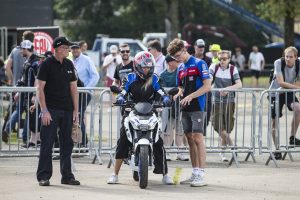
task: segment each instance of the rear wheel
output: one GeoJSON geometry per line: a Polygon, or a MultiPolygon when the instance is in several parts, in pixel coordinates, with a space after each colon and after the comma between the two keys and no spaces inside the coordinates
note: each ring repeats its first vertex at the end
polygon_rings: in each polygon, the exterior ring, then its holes
{"type": "Polygon", "coordinates": [[[146,144],[145,146],[140,146],[139,159],[139,187],[143,189],[147,187],[148,181],[148,162],[149,148],[146,144]]]}

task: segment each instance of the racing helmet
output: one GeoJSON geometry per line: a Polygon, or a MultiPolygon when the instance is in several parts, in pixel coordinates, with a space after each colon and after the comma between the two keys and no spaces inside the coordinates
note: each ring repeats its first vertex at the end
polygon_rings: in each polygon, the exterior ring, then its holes
{"type": "Polygon", "coordinates": [[[134,58],[133,63],[134,69],[139,76],[143,79],[147,79],[147,78],[151,77],[154,72],[155,62],[155,60],[152,54],[146,51],[142,51],[138,53],[137,53],[134,58]],[[144,74],[143,68],[149,68],[149,72],[146,74],[144,74]]]}

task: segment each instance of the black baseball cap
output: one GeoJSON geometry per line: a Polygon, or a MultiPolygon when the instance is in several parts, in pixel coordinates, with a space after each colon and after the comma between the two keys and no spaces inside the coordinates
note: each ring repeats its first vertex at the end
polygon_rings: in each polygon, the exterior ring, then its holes
{"type": "Polygon", "coordinates": [[[80,48],[80,46],[78,42],[73,42],[73,43],[70,47],[71,49],[76,48],[80,48]]]}
{"type": "Polygon", "coordinates": [[[58,48],[60,46],[65,45],[69,46],[73,45],[73,43],[66,39],[68,38],[64,37],[56,37],[53,42],[53,48],[58,48]]]}

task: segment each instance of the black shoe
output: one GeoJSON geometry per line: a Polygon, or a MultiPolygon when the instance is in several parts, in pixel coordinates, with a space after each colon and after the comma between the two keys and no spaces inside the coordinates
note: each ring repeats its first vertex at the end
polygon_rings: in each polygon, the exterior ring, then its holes
{"type": "Polygon", "coordinates": [[[290,137],[290,143],[289,141],[290,145],[300,145],[300,140],[297,138],[293,136],[290,137]]]}
{"type": "Polygon", "coordinates": [[[29,143],[22,146],[24,148],[28,148],[37,146],[33,143],[31,142],[30,142],[29,143]]]}
{"type": "Polygon", "coordinates": [[[78,180],[72,179],[68,179],[70,180],[61,180],[61,184],[74,185],[80,185],[80,182],[78,180]]]}
{"type": "Polygon", "coordinates": [[[130,164],[127,158],[123,160],[123,163],[129,165],[130,164]]]}
{"type": "Polygon", "coordinates": [[[6,143],[8,143],[8,137],[9,137],[6,131],[3,131],[2,134],[2,141],[6,143]]]}
{"type": "Polygon", "coordinates": [[[282,160],[282,154],[279,152],[275,152],[274,155],[276,160],[282,160]]]}
{"type": "Polygon", "coordinates": [[[49,180],[40,180],[39,182],[39,186],[49,186],[50,184],[49,180]]]}
{"type": "Polygon", "coordinates": [[[52,156],[52,160],[60,160],[60,155],[54,155],[56,156],[52,156]]]}

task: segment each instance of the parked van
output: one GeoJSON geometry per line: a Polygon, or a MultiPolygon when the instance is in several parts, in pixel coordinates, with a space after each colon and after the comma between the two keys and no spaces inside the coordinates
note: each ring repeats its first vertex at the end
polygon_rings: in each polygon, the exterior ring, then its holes
{"type": "Polygon", "coordinates": [[[139,40],[135,39],[127,38],[110,38],[106,35],[98,34],[96,39],[95,40],[93,45],[92,50],[87,51],[87,53],[92,59],[95,63],[96,66],[100,67],[102,64],[106,55],[110,53],[109,50],[111,45],[115,45],[119,46],[121,44],[125,43],[129,45],[130,47],[130,56],[134,57],[138,52],[147,50],[146,46],[139,40]]]}

